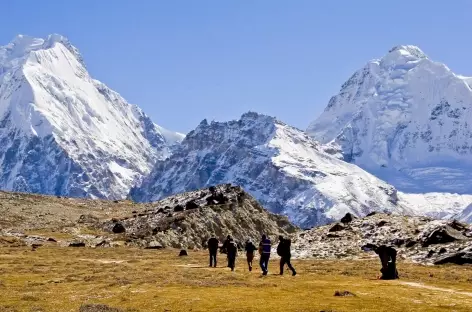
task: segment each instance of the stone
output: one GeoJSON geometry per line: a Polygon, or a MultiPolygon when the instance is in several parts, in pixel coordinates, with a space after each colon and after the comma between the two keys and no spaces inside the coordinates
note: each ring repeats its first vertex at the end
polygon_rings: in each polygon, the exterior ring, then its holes
{"type": "Polygon", "coordinates": [[[104,304],[84,304],[80,306],[79,311],[80,312],[123,312],[123,310],[116,308],[114,308],[104,304]]]}
{"type": "Polygon", "coordinates": [[[112,231],[113,233],[117,234],[126,232],[126,230],[123,224],[121,223],[117,223],[113,226],[112,231]]]}
{"type": "Polygon", "coordinates": [[[350,213],[346,213],[346,215],[340,219],[341,222],[346,224],[351,222],[353,221],[355,217],[350,213]]]}
{"type": "Polygon", "coordinates": [[[198,207],[200,206],[193,201],[190,201],[186,203],[186,210],[196,209],[200,208],[198,207]]]}
{"type": "Polygon", "coordinates": [[[472,264],[472,253],[462,252],[457,252],[459,253],[450,254],[440,258],[434,262],[435,265],[448,264],[448,263],[460,265],[467,264],[472,264]]]}
{"type": "Polygon", "coordinates": [[[87,223],[91,224],[99,222],[99,219],[96,217],[88,214],[86,215],[81,215],[77,221],[77,223],[79,223],[83,224],[87,223]]]}
{"type": "Polygon", "coordinates": [[[72,247],[85,247],[85,243],[83,242],[72,242],[67,246],[72,247]]]}
{"type": "Polygon", "coordinates": [[[180,212],[184,210],[184,207],[181,205],[176,205],[173,210],[175,212],[180,212]]]}
{"type": "Polygon", "coordinates": [[[345,228],[342,224],[338,223],[336,223],[336,224],[332,226],[329,230],[329,232],[335,232],[344,230],[345,228]]]}
{"type": "Polygon", "coordinates": [[[181,251],[180,249],[179,256],[188,256],[188,254],[186,250],[185,249],[182,249],[181,251]]]}
{"type": "Polygon", "coordinates": [[[459,240],[465,240],[469,239],[462,234],[462,233],[447,225],[433,230],[431,233],[427,234],[425,238],[423,238],[422,247],[426,247],[433,244],[440,244],[452,242],[459,240]]]}
{"type": "Polygon", "coordinates": [[[345,290],[342,291],[336,290],[334,294],[334,296],[340,297],[349,296],[355,296],[353,297],[357,296],[355,294],[345,290]]]}
{"type": "Polygon", "coordinates": [[[377,214],[377,212],[373,211],[369,213],[365,216],[368,217],[373,216],[377,214]]]}
{"type": "Polygon", "coordinates": [[[388,222],[384,220],[382,220],[377,223],[377,227],[381,227],[387,224],[388,222]]]}
{"type": "Polygon", "coordinates": [[[145,249],[162,249],[163,247],[159,242],[155,241],[151,241],[145,249]]]}
{"type": "Polygon", "coordinates": [[[416,245],[417,243],[418,242],[412,239],[407,239],[405,243],[405,247],[408,248],[410,248],[416,245]]]}
{"type": "Polygon", "coordinates": [[[454,229],[461,232],[466,231],[470,228],[465,224],[458,221],[454,219],[454,220],[448,223],[448,227],[449,226],[454,229]]]}
{"type": "Polygon", "coordinates": [[[57,240],[53,238],[52,239],[51,237],[47,239],[47,241],[52,242],[57,242],[57,240]]]}

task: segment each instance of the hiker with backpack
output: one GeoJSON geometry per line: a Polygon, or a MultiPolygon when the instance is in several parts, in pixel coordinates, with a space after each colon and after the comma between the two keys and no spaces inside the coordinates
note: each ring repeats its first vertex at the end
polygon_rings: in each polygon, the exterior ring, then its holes
{"type": "Polygon", "coordinates": [[[238,247],[236,243],[233,239],[231,237],[228,243],[227,249],[228,263],[228,267],[232,268],[231,269],[231,271],[234,271],[235,265],[236,256],[237,256],[238,247]]]}
{"type": "Polygon", "coordinates": [[[271,243],[270,239],[265,236],[267,235],[262,235],[262,238],[259,244],[260,262],[260,266],[264,275],[268,275],[268,265],[270,257],[271,249],[271,243]]]}
{"type": "Polygon", "coordinates": [[[245,247],[246,255],[248,266],[250,273],[252,270],[252,262],[254,258],[254,254],[255,250],[257,250],[256,246],[252,243],[251,239],[248,239],[246,242],[245,247]]]}
{"type": "Polygon", "coordinates": [[[209,263],[209,267],[216,267],[217,265],[217,255],[219,243],[219,241],[215,236],[213,233],[207,243],[209,252],[210,259],[209,263]]]}
{"type": "Polygon", "coordinates": [[[292,276],[296,276],[296,272],[295,270],[291,264],[291,250],[290,252],[291,245],[291,241],[290,239],[286,239],[282,236],[279,236],[279,243],[277,247],[277,254],[281,257],[280,262],[280,275],[283,275],[284,271],[284,267],[286,263],[288,267],[292,272],[292,276]]]}

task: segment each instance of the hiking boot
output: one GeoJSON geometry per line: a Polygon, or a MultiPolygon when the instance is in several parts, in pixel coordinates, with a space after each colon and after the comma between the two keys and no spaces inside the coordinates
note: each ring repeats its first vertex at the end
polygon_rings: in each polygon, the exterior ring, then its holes
{"type": "Polygon", "coordinates": [[[296,271],[293,271],[292,276],[295,276],[297,274],[296,271]]]}

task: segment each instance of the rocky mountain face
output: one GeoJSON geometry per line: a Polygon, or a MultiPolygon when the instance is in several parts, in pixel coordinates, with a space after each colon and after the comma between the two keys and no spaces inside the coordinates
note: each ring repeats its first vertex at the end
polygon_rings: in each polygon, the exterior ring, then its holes
{"type": "Polygon", "coordinates": [[[292,239],[293,255],[297,258],[343,259],[357,259],[372,256],[363,251],[362,247],[372,244],[377,246],[384,245],[394,247],[398,252],[398,257],[417,262],[435,264],[454,263],[459,264],[472,263],[472,226],[452,220],[436,220],[424,217],[410,217],[379,213],[375,213],[360,219],[347,214],[340,222],[296,233],[292,239]]]}
{"type": "Polygon", "coordinates": [[[91,78],[77,49],[65,38],[59,35],[51,35],[44,39],[19,35],[8,45],[0,47],[0,141],[3,147],[0,153],[0,187],[5,190],[96,198],[122,198],[127,195],[131,186],[139,181],[143,175],[147,174],[158,159],[164,159],[169,156],[174,145],[182,139],[183,135],[166,130],[156,125],[137,107],[129,104],[118,94],[102,83],[91,78]]]}
{"type": "Polygon", "coordinates": [[[417,46],[398,46],[389,51],[384,57],[369,62],[342,85],[340,92],[330,100],[324,112],[308,127],[307,132],[315,139],[326,145],[327,150],[348,162],[354,163],[404,192],[444,192],[472,194],[470,175],[472,171],[472,126],[470,122],[472,115],[472,90],[469,78],[454,74],[447,66],[429,59],[417,46]]]}
{"type": "Polygon", "coordinates": [[[166,198],[158,202],[152,203],[152,208],[132,217],[119,220],[114,220],[104,223],[104,230],[111,232],[123,231],[129,244],[150,248],[162,248],[166,247],[183,248],[207,248],[206,243],[213,232],[222,244],[227,235],[231,235],[241,248],[248,238],[257,244],[263,234],[275,237],[295,232],[298,228],[290,223],[286,217],[270,213],[266,210],[251,196],[240,187],[227,184],[212,187],[196,191],[183,193],[166,198]]]}
{"type": "Polygon", "coordinates": [[[338,159],[317,142],[300,130],[289,126],[271,117],[254,113],[246,113],[237,121],[208,123],[205,119],[194,131],[189,133],[176,150],[167,160],[158,162],[149,176],[145,178],[140,186],[132,189],[130,194],[133,199],[140,202],[149,202],[161,199],[172,194],[193,190],[223,183],[232,183],[240,186],[261,202],[263,206],[273,212],[287,215],[291,221],[303,227],[310,227],[339,219],[348,212],[361,217],[372,211],[385,211],[406,214],[429,214],[445,218],[464,209],[472,200],[464,200],[459,196],[452,197],[447,201],[440,197],[404,194],[356,166],[338,159]],[[434,204],[439,198],[444,205],[434,204]]]}

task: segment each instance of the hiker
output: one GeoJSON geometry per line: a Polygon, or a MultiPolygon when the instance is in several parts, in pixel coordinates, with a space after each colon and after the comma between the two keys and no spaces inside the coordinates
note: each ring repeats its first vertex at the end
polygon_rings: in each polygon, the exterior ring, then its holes
{"type": "Polygon", "coordinates": [[[263,272],[263,275],[267,275],[268,271],[268,265],[270,257],[271,247],[271,243],[270,239],[267,238],[266,235],[262,235],[262,238],[260,243],[259,244],[260,262],[260,266],[263,272]]]}
{"type": "Polygon", "coordinates": [[[227,253],[227,248],[229,243],[231,239],[231,235],[228,235],[221,248],[221,252],[223,253],[227,253]]]}
{"type": "Polygon", "coordinates": [[[232,239],[231,235],[228,235],[225,241],[222,246],[221,251],[222,253],[226,253],[227,255],[228,263],[227,267],[230,267],[229,259],[228,254],[228,249],[230,242],[232,239]]]}
{"type": "Polygon", "coordinates": [[[231,271],[234,271],[236,257],[238,248],[236,243],[231,237],[227,247],[228,265],[231,269],[231,271]]]}
{"type": "Polygon", "coordinates": [[[254,258],[254,253],[257,249],[256,247],[251,240],[252,239],[248,239],[246,242],[245,247],[246,255],[248,266],[250,273],[252,270],[252,262],[254,258]]]}
{"type": "Polygon", "coordinates": [[[217,265],[217,253],[219,244],[219,240],[216,238],[214,234],[212,234],[207,244],[208,244],[209,256],[210,256],[209,267],[216,267],[217,265]]]}
{"type": "Polygon", "coordinates": [[[382,274],[380,279],[386,280],[397,279],[399,278],[398,272],[396,268],[396,259],[397,251],[392,247],[384,245],[378,246],[371,244],[366,245],[361,248],[366,251],[370,250],[374,250],[375,254],[379,255],[382,267],[380,271],[382,274]]]}
{"type": "Polygon", "coordinates": [[[290,249],[291,245],[291,241],[290,239],[286,239],[282,236],[279,236],[279,243],[277,247],[277,254],[281,257],[280,262],[280,275],[283,275],[284,267],[286,263],[288,267],[292,272],[292,276],[296,276],[296,272],[295,270],[291,264],[290,260],[291,258],[291,253],[290,249]]]}

